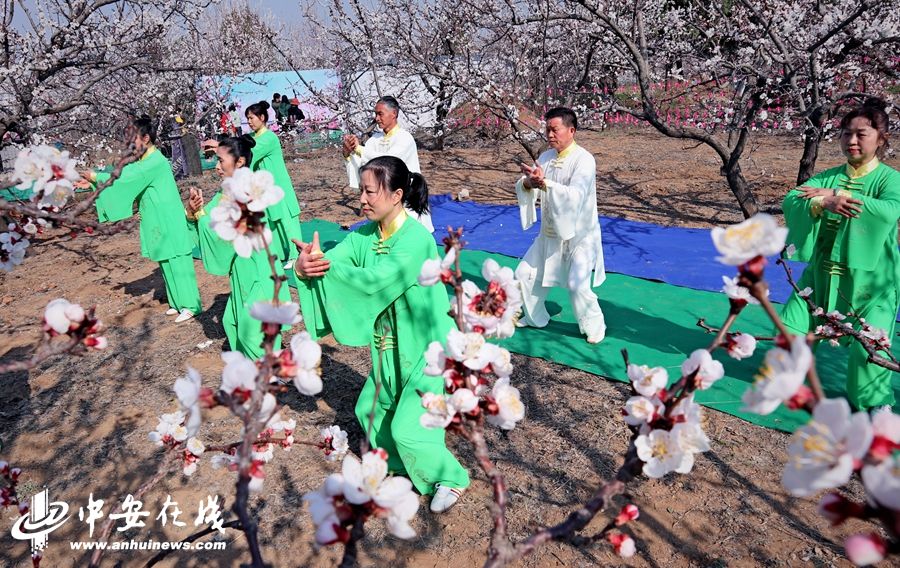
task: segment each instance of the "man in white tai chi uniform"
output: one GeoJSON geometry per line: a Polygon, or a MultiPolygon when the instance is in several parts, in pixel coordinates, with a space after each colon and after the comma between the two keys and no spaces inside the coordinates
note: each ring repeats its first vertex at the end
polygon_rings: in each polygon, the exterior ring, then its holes
{"type": "MultiPolygon", "coordinates": [[[[344,137],[343,146],[343,154],[345,158],[350,187],[356,189],[360,187],[359,169],[374,158],[387,155],[397,157],[405,163],[411,173],[421,173],[415,140],[409,132],[398,125],[399,103],[394,97],[386,96],[377,100],[374,111],[375,119],[378,129],[367,141],[364,145],[360,145],[357,137],[351,134],[344,137]]],[[[429,210],[420,215],[406,208],[407,213],[417,220],[431,232],[434,231],[429,210]]]]}
{"type": "Polygon", "coordinates": [[[545,306],[545,298],[553,286],[567,288],[580,330],[590,343],[599,343],[605,336],[606,328],[604,316],[592,287],[599,286],[605,279],[604,264],[596,194],[596,163],[592,154],[575,143],[574,139],[577,128],[577,116],[569,108],[557,107],[548,111],[545,116],[547,136],[550,148],[540,155],[535,166],[521,165],[523,175],[515,185],[522,227],[525,231],[536,222],[536,201],[541,200],[541,231],[514,272],[522,287],[524,313],[519,325],[545,327],[550,318],[545,306]]]}

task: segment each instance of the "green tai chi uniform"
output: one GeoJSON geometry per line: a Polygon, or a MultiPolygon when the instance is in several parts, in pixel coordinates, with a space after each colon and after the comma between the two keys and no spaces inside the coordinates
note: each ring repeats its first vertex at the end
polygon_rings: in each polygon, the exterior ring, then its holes
{"type": "Polygon", "coordinates": [[[302,311],[309,333],[317,339],[332,332],[337,341],[348,346],[370,346],[372,369],[357,401],[355,412],[363,431],[367,430],[376,388],[376,374],[382,379],[370,441],[372,445],[387,451],[389,469],[395,473],[407,475],[421,494],[433,493],[436,482],[455,489],[469,486],[469,475],[447,448],[444,429],[427,429],[421,426],[420,417],[424,412],[418,391],[444,393],[443,379],[424,375],[424,354],[431,341],[444,341],[454,324],[448,315],[449,301],[444,286],[422,287],[416,279],[425,260],[438,258],[434,240],[425,228],[402,212],[386,239],[382,239],[378,223],[368,223],[350,234],[325,255],[332,264],[323,278],[300,279],[298,290],[302,311]]]}
{"type": "MultiPolygon", "coordinates": [[[[851,311],[875,327],[884,329],[890,338],[894,337],[895,322],[900,304],[900,254],[897,243],[900,214],[900,173],[874,159],[856,170],[848,164],[821,172],[807,181],[804,186],[833,189],[862,202],[860,216],[851,219],[824,210],[820,198],[803,199],[799,188],[788,193],[783,202],[786,223],[789,229],[788,241],[798,249],[791,259],[810,262],[798,283],[799,288],[812,287],[811,300],[826,311],[837,310],[845,314],[851,311]]],[[[891,371],[867,362],[867,353],[853,338],[844,338],[843,343],[850,345],[847,384],[848,399],[856,408],[863,409],[883,405],[893,405],[895,401],[891,383],[891,371]]],[[[782,315],[785,324],[795,332],[805,334],[824,322],[810,314],[804,301],[795,292],[785,305],[782,315]]]]}
{"type": "Polygon", "coordinates": [[[284,199],[266,209],[266,213],[273,236],[272,249],[283,264],[289,260],[297,259],[298,253],[291,239],[303,240],[299,220],[300,208],[284,159],[280,141],[274,133],[264,127],[254,135],[256,145],[252,150],[253,157],[250,166],[253,171],[264,170],[270,172],[274,178],[274,183],[284,191],[284,199]]]}
{"type": "MultiPolygon", "coordinates": [[[[274,297],[274,285],[271,268],[265,251],[255,251],[248,259],[237,255],[232,243],[221,239],[210,226],[210,219],[208,214],[189,224],[195,230],[204,266],[210,274],[230,277],[231,293],[226,304],[222,322],[231,349],[242,353],[252,359],[260,358],[264,353],[262,346],[264,338],[261,322],[251,317],[250,309],[256,301],[271,302],[274,297]]],[[[279,291],[278,302],[285,303],[290,301],[290,294],[287,285],[282,285],[279,291]]],[[[217,205],[222,195],[219,191],[205,207],[204,211],[210,210],[217,205]]],[[[280,333],[275,340],[274,348],[278,349],[282,346],[280,333]]],[[[279,276],[284,273],[279,262],[275,262],[275,269],[279,276]]]]}
{"type": "MultiPolygon", "coordinates": [[[[102,192],[95,203],[100,222],[120,221],[133,216],[133,204],[137,199],[140,218],[141,255],[159,263],[165,284],[169,305],[177,310],[188,309],[196,315],[202,310],[192,255],[194,245],[184,213],[184,207],[168,160],[154,147],[150,147],[140,160],[125,166],[119,178],[102,192]]],[[[96,182],[106,181],[111,175],[107,173],[97,173],[96,182]]]]}

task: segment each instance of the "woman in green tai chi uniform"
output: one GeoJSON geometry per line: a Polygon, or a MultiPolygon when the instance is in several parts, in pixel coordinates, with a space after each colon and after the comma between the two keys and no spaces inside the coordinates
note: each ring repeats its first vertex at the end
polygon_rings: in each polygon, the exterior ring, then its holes
{"type": "MultiPolygon", "coordinates": [[[[852,312],[872,326],[885,330],[888,339],[893,338],[900,297],[900,253],[898,249],[898,220],[900,216],[900,173],[879,161],[887,145],[888,119],[882,101],[867,101],[864,105],[849,112],[841,121],[841,147],[848,163],[817,173],[803,185],[789,192],[782,203],[789,232],[788,239],[797,249],[792,259],[810,262],[798,283],[801,289],[812,288],[811,300],[825,311],[852,312]]],[[[847,387],[849,401],[859,410],[895,404],[890,370],[867,363],[868,355],[857,341],[850,339],[847,387]]],[[[825,322],[810,314],[803,299],[794,293],[785,306],[782,316],[786,325],[795,332],[805,334],[825,322]]]]}
{"type": "MultiPolygon", "coordinates": [[[[176,323],[184,322],[201,312],[201,303],[192,254],[194,246],[185,216],[180,194],[169,162],[155,146],[156,136],[149,118],[143,117],[132,122],[136,133],[134,141],[136,151],[143,152],[141,159],[124,167],[119,178],[101,193],[95,204],[100,222],[116,222],[133,216],[133,204],[137,200],[140,217],[140,230],[141,254],[160,264],[169,304],[168,316],[177,314],[176,323]]],[[[110,179],[107,173],[89,173],[84,176],[93,184],[110,179]]]]}
{"type": "Polygon", "coordinates": [[[284,200],[266,209],[266,213],[273,236],[272,250],[283,263],[296,258],[298,253],[292,243],[293,239],[302,240],[299,218],[300,208],[284,159],[282,148],[278,137],[266,127],[269,104],[265,100],[247,107],[245,114],[249,125],[254,132],[255,146],[253,152],[253,159],[249,166],[253,171],[264,170],[272,174],[276,185],[285,192],[284,200]]]}
{"type": "MultiPolygon", "coordinates": [[[[208,214],[218,203],[222,196],[221,190],[204,206],[201,192],[192,188],[188,206],[188,218],[196,234],[205,268],[211,275],[229,275],[231,290],[223,316],[223,324],[231,349],[242,353],[253,360],[264,355],[262,323],[250,316],[250,310],[255,302],[272,302],[274,294],[274,283],[271,267],[264,250],[254,251],[248,259],[237,255],[233,243],[221,239],[211,227],[208,214]]],[[[216,151],[218,158],[216,170],[224,178],[230,178],[238,168],[245,167],[252,162],[253,136],[247,135],[237,138],[226,138],[220,141],[216,151]]],[[[279,302],[290,302],[290,296],[286,285],[279,289],[279,302]]],[[[279,334],[275,340],[275,350],[281,347],[281,338],[279,334]]],[[[281,264],[276,262],[276,271],[279,276],[283,274],[281,264]]]]}
{"type": "Polygon", "coordinates": [[[355,413],[365,432],[374,403],[374,419],[370,443],[389,452],[389,470],[408,476],[421,494],[433,494],[431,510],[440,513],[454,504],[469,483],[468,473],[446,447],[444,429],[425,429],[419,422],[424,410],[418,392],[444,393],[444,381],[423,375],[425,351],[432,340],[444,343],[453,324],[447,293],[443,287],[422,287],[417,279],[425,259],[439,258],[435,241],[421,224],[410,219],[403,206],[421,214],[427,205],[427,187],[420,173],[411,174],[402,160],[387,156],[373,159],[361,169],[361,207],[369,221],[323,255],[319,252],[318,233],[309,244],[297,242],[300,255],[295,264],[302,313],[309,333],[317,339],[331,332],[337,341],[347,346],[370,346],[372,370],[357,401],[355,413]],[[381,386],[375,402],[377,381],[381,386]]]}

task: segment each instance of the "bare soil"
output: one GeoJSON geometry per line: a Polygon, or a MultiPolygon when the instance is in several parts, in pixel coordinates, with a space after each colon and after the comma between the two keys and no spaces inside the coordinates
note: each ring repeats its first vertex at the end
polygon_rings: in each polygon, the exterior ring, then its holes
{"type": "MultiPolygon", "coordinates": [[[[58,297],[93,306],[109,328],[110,350],[79,358],[57,357],[32,370],[0,376],[0,457],[24,469],[22,491],[28,495],[47,485],[52,500],[68,501],[72,518],[51,536],[42,567],[86,566],[87,554],[70,550],[69,541],[89,541],[88,526],[77,518],[89,495],[105,500],[104,514],[118,512],[121,501],[155,473],[161,453],[146,439],[161,413],[176,409],[172,385],[189,364],[200,371],[207,386],[218,386],[224,336],[220,322],[228,292],[228,279],[207,275],[198,262],[197,273],[206,312],[179,326],[165,315],[163,282],[155,264],[139,256],[137,232],[108,237],[70,239],[51,234],[30,249],[24,265],[10,275],[0,275],[0,357],[5,361],[25,359],[40,336],[40,318],[46,302],[58,297]]],[[[629,561],[616,557],[604,543],[578,549],[558,542],[545,545],[520,564],[524,566],[844,566],[841,541],[864,526],[853,522],[835,529],[817,515],[815,501],[790,498],[778,483],[789,436],[710,410],[706,418],[713,449],[699,457],[693,472],[631,485],[629,500],[640,506],[641,519],[630,526],[639,550],[629,561]]],[[[523,540],[536,525],[559,522],[619,467],[628,433],[618,415],[628,395],[624,385],[539,359],[515,355],[512,382],[522,390],[528,418],[508,435],[491,429],[488,442],[510,488],[510,534],[523,540]]],[[[597,155],[599,213],[668,225],[707,227],[741,219],[711,151],[641,130],[585,133],[579,142],[597,155]]],[[[387,535],[380,521],[371,522],[360,561],[366,566],[464,567],[481,565],[488,545],[490,487],[465,444],[451,437],[449,443],[472,473],[473,485],[456,507],[440,517],[429,513],[425,497],[414,524],[420,536],[404,543],[387,535]]],[[[277,449],[262,494],[252,500],[266,560],[280,567],[337,565],[342,547],[317,550],[311,545],[313,526],[300,498],[336,468],[312,448],[297,445],[289,454],[277,449]]],[[[369,366],[367,350],[338,346],[330,338],[324,342],[322,395],[311,399],[292,392],[284,396],[285,414],[298,420],[297,439],[318,440],[318,428],[336,423],[351,433],[351,448],[357,448],[361,433],[351,411],[369,366]]],[[[179,540],[193,533],[199,500],[217,494],[230,521],[234,476],[203,462],[192,478],[173,473],[144,498],[147,526],[113,534],[113,540],[179,540]],[[162,526],[155,518],[168,494],[179,503],[185,527],[162,526]]],[[[468,191],[480,202],[511,203],[516,170],[513,159],[525,154],[514,146],[474,146],[419,154],[433,193],[468,191]]],[[[305,219],[321,218],[347,225],[358,219],[356,196],[346,185],[343,162],[335,148],[288,156],[305,219]]],[[[777,212],[782,195],[793,185],[801,147],[796,139],[760,135],[743,168],[764,210],[777,212]]],[[[248,558],[242,532],[228,531],[216,538],[227,543],[226,551],[175,552],[157,565],[237,567],[248,558]]],[[[18,514],[7,508],[0,523],[0,560],[5,567],[29,566],[28,543],[12,540],[9,531],[18,514]]],[[[220,409],[206,415],[201,437],[209,444],[238,440],[237,422],[220,409]]],[[[153,552],[107,552],[105,566],[144,566],[153,552]]],[[[819,169],[841,162],[835,144],[824,145],[819,169]]],[[[213,192],[217,181],[209,174],[189,183],[213,192]]],[[[592,523],[586,534],[599,530],[616,513],[612,509],[592,523]]]]}

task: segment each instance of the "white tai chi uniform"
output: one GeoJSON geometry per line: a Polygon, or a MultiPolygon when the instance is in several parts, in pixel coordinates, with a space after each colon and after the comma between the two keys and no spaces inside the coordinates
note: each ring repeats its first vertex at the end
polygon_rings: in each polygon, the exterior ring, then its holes
{"type": "MultiPolygon", "coordinates": [[[[406,165],[411,173],[421,173],[415,140],[409,132],[396,124],[386,135],[380,128],[368,139],[364,146],[358,146],[346,159],[346,165],[350,187],[356,189],[360,187],[359,169],[374,158],[384,156],[393,156],[402,160],[406,165]]],[[[426,212],[421,216],[407,208],[406,210],[409,215],[420,222],[430,232],[434,232],[430,212],[426,212]]]]}
{"type": "Polygon", "coordinates": [[[597,214],[596,181],[596,164],[593,155],[573,142],[559,155],[552,149],[545,151],[536,161],[544,173],[546,189],[528,189],[524,187],[525,175],[515,184],[522,227],[525,231],[536,222],[536,204],[540,195],[542,215],[541,231],[514,272],[521,285],[524,311],[523,323],[537,327],[545,327],[550,319],[545,307],[545,300],[550,288],[559,286],[567,289],[581,332],[595,342],[605,337],[606,325],[597,297],[592,288],[600,285],[606,279],[600,226],[597,214]]]}

